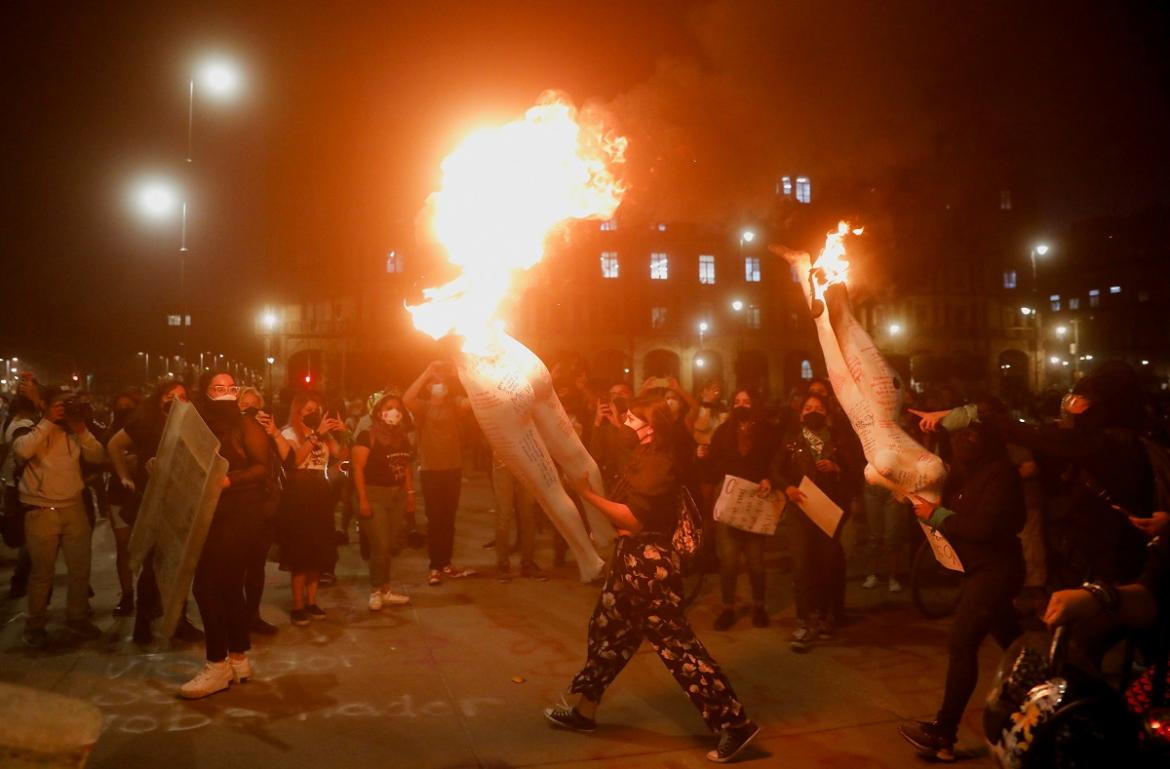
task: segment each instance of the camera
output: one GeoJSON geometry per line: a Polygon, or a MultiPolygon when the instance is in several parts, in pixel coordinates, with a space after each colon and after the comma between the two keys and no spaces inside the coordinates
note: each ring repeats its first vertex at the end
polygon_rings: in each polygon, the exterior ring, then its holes
{"type": "Polygon", "coordinates": [[[63,401],[65,418],[69,422],[89,421],[93,415],[93,406],[89,397],[84,395],[72,395],[63,401]]]}
{"type": "Polygon", "coordinates": [[[254,406],[243,410],[241,413],[243,416],[254,419],[260,412],[260,408],[254,406]]]}

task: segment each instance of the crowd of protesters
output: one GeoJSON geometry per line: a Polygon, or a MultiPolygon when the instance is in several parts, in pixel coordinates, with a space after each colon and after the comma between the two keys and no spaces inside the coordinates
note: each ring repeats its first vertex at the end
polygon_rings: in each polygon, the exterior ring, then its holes
{"type": "MultiPolygon", "coordinates": [[[[787,643],[800,654],[832,642],[846,623],[846,554],[840,526],[830,535],[801,511],[807,477],[855,522],[864,589],[901,592],[920,519],[947,536],[964,565],[964,588],[953,621],[943,704],[935,720],[901,730],[908,740],[942,758],[952,757],[958,723],[977,682],[977,648],[989,633],[1005,648],[1021,634],[1021,619],[1042,617],[1052,624],[1082,619],[1075,651],[1089,668],[1132,626],[1166,621],[1166,549],[1170,480],[1162,421],[1150,409],[1133,371],[1114,363],[1083,378],[1057,408],[1013,411],[993,397],[960,398],[955,392],[905,393],[922,407],[905,411],[903,429],[946,460],[951,471],[941,503],[899,496],[864,483],[862,447],[825,381],[811,380],[772,405],[750,389],[727,391],[719,381],[700,383],[693,394],[671,377],[652,377],[636,388],[626,381],[595,382],[579,366],[554,366],[553,383],[579,437],[598,463],[605,488],[582,487],[579,479],[564,479],[571,496],[615,508],[619,527],[645,529],[646,548],[662,548],[676,521],[663,519],[646,499],[620,498],[650,443],[676,485],[689,491],[703,517],[703,548],[689,568],[718,575],[720,606],[713,628],[729,632],[745,612],[757,629],[770,626],[765,563],[770,538],[713,518],[724,477],[741,477],[784,508],[797,625],[787,643]],[[750,605],[739,606],[741,571],[746,573],[750,605]]],[[[512,581],[512,542],[519,546],[519,577],[546,580],[550,574],[536,562],[535,541],[544,517],[523,486],[485,450],[451,363],[435,362],[407,385],[344,401],[304,390],[269,406],[263,392],[238,386],[226,372],[206,372],[197,384],[166,380],[150,393],[126,391],[101,404],[71,389],[44,387],[26,377],[6,407],[3,425],[4,542],[19,549],[9,595],[28,598],[24,642],[37,649],[47,645],[46,619],[57,555],[63,554],[68,576],[65,628],[84,639],[99,636],[90,612],[90,539],[97,515],[107,517],[114,533],[119,589],[114,616],[135,616],[134,642],[148,643],[162,606],[149,555],[138,575],[131,574],[128,543],[173,403],[190,399],[218,440],[229,471],[193,581],[202,632],[183,615],[175,637],[205,643],[207,666],[179,692],[186,697],[204,697],[248,678],[250,635],[278,632],[259,615],[266,565],[274,550],[291,583],[290,623],[299,627],[328,616],[317,589],[332,582],[339,551],[355,514],[369,568],[369,610],[405,605],[411,597],[392,585],[394,556],[421,540],[418,521],[425,512],[428,585],[470,577],[476,572],[456,564],[455,537],[464,469],[470,455],[490,476],[496,498],[495,547],[498,581],[512,581]]],[[[590,626],[590,662],[574,682],[580,701],[547,712],[561,726],[590,731],[599,696],[621,666],[606,666],[592,655],[612,636],[590,626]]],[[[726,680],[718,696],[692,698],[725,739],[710,757],[726,761],[756,734],[726,680]]],[[[659,640],[702,648],[678,608],[673,637],[659,640]]],[[[644,564],[626,563],[633,607],[644,564]]],[[[553,530],[554,567],[563,564],[566,547],[553,530]]],[[[618,589],[612,569],[602,596],[618,589]]],[[[599,603],[602,621],[618,619],[599,603]]]]}

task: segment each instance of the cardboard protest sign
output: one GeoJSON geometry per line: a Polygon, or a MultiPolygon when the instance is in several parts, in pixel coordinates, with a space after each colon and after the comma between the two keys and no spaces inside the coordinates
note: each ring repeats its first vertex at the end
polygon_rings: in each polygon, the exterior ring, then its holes
{"type": "Polygon", "coordinates": [[[804,475],[798,488],[805,496],[805,500],[797,504],[805,515],[827,534],[830,538],[834,537],[843,517],[843,509],[834,502],[808,477],[804,475]]]}
{"type": "Polygon", "coordinates": [[[724,479],[720,493],[714,505],[714,519],[732,527],[753,533],[774,534],[782,513],[782,504],[775,494],[764,497],[759,496],[760,485],[735,476],[727,475],[724,479]]]}
{"type": "Polygon", "coordinates": [[[132,533],[130,548],[132,569],[140,568],[153,547],[153,561],[164,610],[161,631],[165,638],[172,635],[180,617],[228,470],[228,462],[219,453],[220,444],[191,403],[174,400],[168,416],[154,466],[149,479],[132,533]]]}
{"type": "Polygon", "coordinates": [[[923,522],[919,521],[925,535],[939,564],[948,569],[959,572],[965,571],[959,558],[952,546],[942,533],[923,522]]]}

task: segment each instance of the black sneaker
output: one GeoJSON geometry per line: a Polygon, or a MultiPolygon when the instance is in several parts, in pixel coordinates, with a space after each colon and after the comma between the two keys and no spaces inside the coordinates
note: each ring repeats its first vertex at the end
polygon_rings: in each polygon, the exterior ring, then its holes
{"type": "Polygon", "coordinates": [[[918,722],[912,726],[898,726],[898,733],[908,742],[920,750],[932,754],[938,761],[951,762],[955,760],[954,746],[956,741],[955,732],[935,722],[918,722]]]}
{"type": "Polygon", "coordinates": [[[521,563],[520,575],[523,578],[533,579],[537,581],[546,582],[549,578],[547,573],[534,563],[521,563]]]}
{"type": "Polygon", "coordinates": [[[708,760],[719,763],[731,762],[760,732],[760,727],[750,720],[742,725],[737,727],[731,727],[721,730],[717,747],[706,754],[708,760]]]}
{"type": "Polygon", "coordinates": [[[258,616],[253,618],[249,625],[249,632],[261,635],[271,636],[278,633],[278,628],[274,625],[265,621],[258,616]]]}
{"type": "Polygon", "coordinates": [[[736,623],[736,613],[733,607],[725,607],[717,617],[713,625],[715,630],[720,631],[725,631],[731,628],[736,623]]]}
{"type": "Polygon", "coordinates": [[[295,609],[295,608],[290,611],[290,619],[293,625],[298,626],[306,626],[310,624],[310,620],[309,615],[306,609],[295,609]]]}
{"type": "Polygon", "coordinates": [[[758,605],[753,608],[752,617],[752,623],[755,628],[767,628],[770,624],[770,619],[764,607],[758,605]]]}
{"type": "Polygon", "coordinates": [[[192,624],[188,618],[182,617],[177,625],[172,638],[181,642],[194,644],[203,642],[205,638],[204,632],[192,624]]]}
{"type": "Polygon", "coordinates": [[[113,616],[118,617],[123,617],[132,616],[135,612],[135,605],[134,598],[132,593],[123,593],[113,612],[113,616]]]}
{"type": "Polygon", "coordinates": [[[543,712],[545,717],[554,724],[563,728],[579,732],[590,733],[596,731],[596,724],[595,720],[584,717],[573,707],[559,705],[551,708],[546,708],[543,712]]]}
{"type": "Polygon", "coordinates": [[[322,608],[315,604],[309,604],[305,610],[310,618],[314,620],[322,620],[326,618],[326,613],[322,608]]]}
{"type": "Polygon", "coordinates": [[[65,626],[70,632],[79,637],[86,640],[96,639],[102,635],[103,631],[92,623],[85,619],[66,621],[65,626]]]}
{"type": "Polygon", "coordinates": [[[23,635],[23,642],[28,646],[35,649],[43,649],[47,647],[48,643],[48,635],[44,628],[26,629],[23,635]]]}
{"type": "Polygon", "coordinates": [[[809,652],[816,637],[816,631],[807,623],[802,623],[791,636],[789,642],[790,650],[799,653],[809,652]]]}
{"type": "Polygon", "coordinates": [[[497,578],[499,582],[504,583],[512,582],[513,575],[509,563],[502,563],[498,565],[497,574],[497,578]]]}

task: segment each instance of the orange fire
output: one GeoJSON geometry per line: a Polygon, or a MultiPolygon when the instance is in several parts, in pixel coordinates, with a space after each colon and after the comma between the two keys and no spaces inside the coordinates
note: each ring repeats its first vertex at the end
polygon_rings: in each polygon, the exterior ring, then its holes
{"type": "Polygon", "coordinates": [[[814,283],[816,290],[816,298],[821,299],[826,288],[833,283],[846,283],[849,263],[845,258],[846,251],[844,243],[845,237],[851,234],[855,236],[862,234],[863,228],[851,229],[847,221],[840,221],[836,229],[827,233],[825,245],[812,266],[816,279],[814,283]]]}
{"type": "Polygon", "coordinates": [[[429,197],[427,213],[433,233],[447,253],[448,261],[461,269],[461,274],[447,284],[424,291],[426,302],[409,308],[415,327],[437,339],[452,333],[462,336],[472,350],[487,330],[499,327],[498,310],[517,272],[529,269],[542,259],[547,236],[559,225],[571,219],[609,219],[620,204],[624,189],[610,169],[613,164],[622,162],[627,139],[608,135],[598,120],[579,119],[578,111],[564,96],[550,92],[543,95],[521,120],[473,132],[442,162],[442,187],[429,197]]]}

